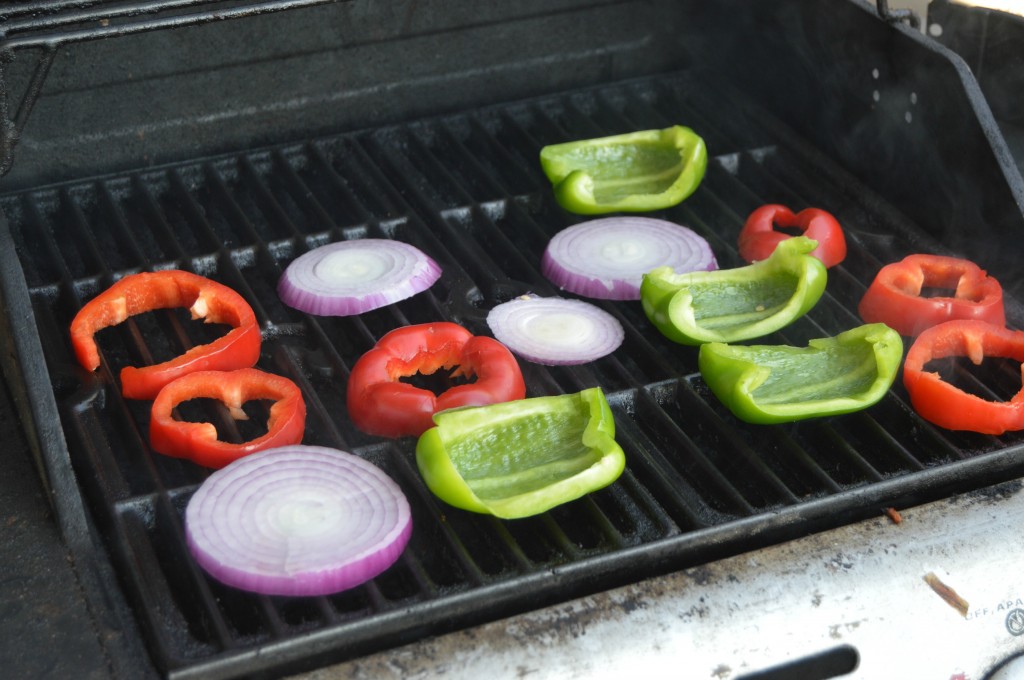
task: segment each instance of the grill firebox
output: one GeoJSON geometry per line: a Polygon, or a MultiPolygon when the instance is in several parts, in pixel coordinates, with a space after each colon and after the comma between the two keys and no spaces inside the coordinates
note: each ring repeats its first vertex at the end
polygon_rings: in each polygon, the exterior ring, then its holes
{"type": "MultiPolygon", "coordinates": [[[[734,243],[746,214],[765,202],[822,207],[836,215],[848,232],[847,261],[830,271],[826,296],[808,316],[762,342],[800,345],[860,324],[855,306],[878,268],[911,252],[948,250],[888,202],[748,98],[693,72],[623,81],[456,114],[3,195],[0,207],[8,221],[0,248],[13,247],[26,286],[70,463],[101,550],[122,586],[157,672],[176,677],[287,673],[505,616],[876,515],[888,506],[903,507],[1024,475],[1023,434],[996,437],[941,431],[915,416],[899,383],[879,404],[861,413],[771,427],[742,424],[718,403],[696,373],[697,348],[678,346],[658,335],[636,302],[598,302],[626,327],[626,342],[611,357],[578,367],[548,368],[521,362],[530,397],[601,386],[609,397],[628,468],[613,486],[535,518],[506,522],[453,509],[436,500],[418,477],[411,439],[388,441],[363,435],[351,426],[343,404],[350,366],[385,332],[401,325],[444,319],[487,335],[486,313],[493,305],[527,292],[559,294],[539,273],[540,255],[552,234],[581,219],[559,210],[536,160],[543,144],[685,123],[704,137],[713,157],[701,189],[682,205],[657,215],[689,226],[709,240],[722,267],[740,266],[734,243]],[[302,387],[309,411],[305,443],[348,449],[380,466],[400,484],[413,506],[414,535],[399,563],[369,584],[332,597],[288,599],[250,595],[220,586],[202,573],[187,555],[181,524],[184,506],[208,472],[193,465],[148,450],[148,403],[122,400],[116,377],[122,365],[163,360],[218,334],[175,312],[149,313],[99,335],[104,363],[94,376],[76,367],[66,330],[81,304],[128,272],[174,267],[209,276],[240,291],[253,305],[266,338],[259,367],[288,376],[302,387]],[[305,251],[333,240],[383,236],[412,243],[437,260],[445,272],[434,288],[407,301],[353,318],[320,318],[297,312],[280,303],[274,288],[286,264],[305,251]]],[[[955,379],[989,394],[1015,391],[1013,366],[1000,366],[983,375],[954,365],[955,379]]],[[[225,413],[207,403],[195,413],[216,422],[224,437],[241,436],[225,413]]]]}

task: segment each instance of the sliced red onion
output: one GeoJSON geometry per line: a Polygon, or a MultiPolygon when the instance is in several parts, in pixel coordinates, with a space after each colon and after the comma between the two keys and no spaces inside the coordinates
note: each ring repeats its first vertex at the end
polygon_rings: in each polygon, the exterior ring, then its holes
{"type": "Polygon", "coordinates": [[[708,242],[691,229],[668,221],[644,217],[626,216],[591,220],[563,229],[551,239],[543,255],[541,269],[544,276],[562,289],[587,297],[616,300],[639,300],[642,276],[660,266],[671,266],[677,273],[718,269],[717,261],[708,242]]]}
{"type": "Polygon", "coordinates": [[[278,283],[278,294],[285,303],[301,311],[324,316],[346,316],[359,314],[403,300],[427,289],[441,276],[441,269],[435,261],[410,244],[388,239],[361,239],[331,243],[307,252],[290,263],[278,283]]]}
{"type": "Polygon", "coordinates": [[[398,485],[376,466],[350,453],[324,447],[297,445],[266,450],[244,457],[213,473],[193,495],[184,513],[187,545],[198,564],[214,578],[236,588],[271,595],[308,596],[329,594],[354,587],[377,576],[397,560],[409,540],[412,528],[410,506],[398,485]]]}
{"type": "Polygon", "coordinates": [[[499,304],[488,313],[487,322],[497,340],[523,359],[543,365],[571,365],[585,363],[608,355],[620,346],[624,338],[624,329],[617,319],[589,302],[564,298],[531,296],[527,295],[499,304]]]}

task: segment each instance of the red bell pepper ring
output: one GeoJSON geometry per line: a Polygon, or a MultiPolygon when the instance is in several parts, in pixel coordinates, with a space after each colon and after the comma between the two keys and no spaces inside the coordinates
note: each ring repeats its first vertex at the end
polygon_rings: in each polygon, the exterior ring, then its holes
{"type": "Polygon", "coordinates": [[[835,217],[826,211],[815,208],[807,208],[795,214],[786,205],[768,204],[758,208],[749,215],[740,233],[738,240],[739,255],[746,261],[751,263],[768,258],[779,243],[793,236],[776,228],[798,229],[807,237],[816,241],[819,245],[810,254],[823,262],[827,268],[836,265],[845,260],[847,249],[844,232],[835,217]]]}
{"type": "Polygon", "coordinates": [[[386,333],[354,366],[348,381],[347,404],[350,417],[356,426],[365,433],[391,437],[418,436],[433,426],[433,414],[455,407],[488,405],[525,398],[525,384],[517,360],[503,344],[488,336],[473,336],[468,330],[454,323],[437,322],[403,327],[386,333]],[[429,375],[442,368],[446,370],[455,368],[450,377],[476,377],[474,381],[454,386],[439,394],[399,380],[419,374],[429,375]]]}
{"type": "Polygon", "coordinates": [[[904,336],[915,336],[930,327],[943,322],[960,319],[972,319],[984,321],[999,326],[1005,325],[1003,294],[1001,284],[970,260],[929,254],[913,254],[898,262],[886,265],[878,273],[859,303],[858,312],[867,323],[883,322],[904,336]],[[922,297],[922,291],[928,288],[954,291],[953,296],[922,297]]]}
{"type": "Polygon", "coordinates": [[[151,406],[150,444],[155,451],[169,456],[187,459],[205,467],[219,469],[239,458],[261,450],[300,443],[304,434],[306,409],[300,389],[289,379],[253,368],[245,368],[232,371],[199,371],[174,380],[161,390],[151,406]],[[267,422],[267,433],[244,443],[233,443],[220,440],[215,426],[208,422],[189,422],[175,419],[172,412],[180,403],[199,398],[217,399],[226,405],[236,420],[248,418],[241,407],[248,401],[259,399],[273,400],[267,422]]]}
{"type": "Polygon", "coordinates": [[[923,418],[946,429],[963,430],[995,435],[1024,429],[1024,387],[1008,401],[991,401],[963,391],[942,379],[938,373],[926,371],[924,367],[932,360],[950,357],[967,357],[977,366],[987,357],[1002,357],[1024,362],[1024,332],[1009,329],[982,321],[970,320],[954,320],[935,325],[921,333],[912,344],[904,364],[903,380],[914,408],[923,418]]]}
{"type": "Polygon", "coordinates": [[[230,370],[254,366],[260,356],[261,336],[254,312],[244,298],[229,287],[198,275],[177,270],[145,272],[126,276],[82,307],[71,323],[71,342],[79,364],[93,372],[101,363],[94,335],[101,329],[121,323],[131,316],[158,309],[189,307],[193,319],[203,319],[208,323],[228,324],[233,327],[227,334],[210,343],[194,347],[172,360],[140,368],[129,366],[123,368],[120,375],[123,395],[130,399],[151,399],[169,382],[189,373],[204,370],[230,370]]]}

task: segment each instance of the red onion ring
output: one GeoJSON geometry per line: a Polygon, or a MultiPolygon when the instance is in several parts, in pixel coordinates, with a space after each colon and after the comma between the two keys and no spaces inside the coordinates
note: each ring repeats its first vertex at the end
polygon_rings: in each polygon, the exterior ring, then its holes
{"type": "Polygon", "coordinates": [[[717,262],[708,242],[690,228],[667,221],[643,217],[625,216],[591,220],[563,229],[551,239],[542,257],[541,270],[544,276],[562,289],[587,297],[616,300],[639,300],[642,276],[658,266],[670,266],[678,273],[717,269],[717,262]]]}
{"type": "Polygon", "coordinates": [[[351,588],[374,578],[398,560],[412,532],[410,505],[397,484],[377,467],[353,454],[324,447],[296,445],[270,449],[241,458],[209,476],[192,497],[185,511],[186,544],[199,565],[215,579],[235,588],[266,594],[297,596],[323,595],[351,588]]]}
{"type": "Polygon", "coordinates": [[[304,254],[290,263],[278,283],[278,294],[286,304],[301,311],[323,316],[346,316],[364,313],[410,297],[429,288],[441,276],[441,269],[435,261],[410,244],[388,239],[361,239],[327,244],[304,254]]]}
{"type": "Polygon", "coordinates": [[[487,322],[497,340],[523,359],[543,365],[571,365],[585,363],[608,355],[620,346],[624,338],[624,330],[618,320],[610,314],[588,302],[564,298],[531,296],[527,295],[499,304],[488,313],[487,322]]]}

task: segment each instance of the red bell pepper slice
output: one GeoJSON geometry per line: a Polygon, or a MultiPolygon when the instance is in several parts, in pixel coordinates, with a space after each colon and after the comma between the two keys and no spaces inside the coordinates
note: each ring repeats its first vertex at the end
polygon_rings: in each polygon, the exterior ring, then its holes
{"type": "Polygon", "coordinates": [[[194,319],[204,319],[208,323],[228,324],[233,327],[227,334],[210,343],[194,347],[172,360],[140,368],[129,366],[123,368],[120,375],[123,395],[130,399],[151,399],[169,382],[189,373],[204,370],[229,370],[254,366],[260,356],[261,336],[254,312],[244,298],[229,287],[198,275],[178,270],[138,273],[124,277],[82,307],[71,323],[71,342],[78,361],[85,369],[93,371],[100,365],[100,358],[94,334],[101,329],[121,323],[131,316],[158,309],[188,307],[194,319]]]}
{"type": "Polygon", "coordinates": [[[159,393],[151,406],[150,443],[155,451],[169,456],[187,459],[209,468],[218,469],[241,457],[261,450],[300,443],[304,433],[306,409],[300,389],[289,379],[253,368],[245,368],[232,371],[201,371],[189,374],[169,383],[159,393]],[[232,443],[219,440],[215,426],[208,422],[191,422],[174,419],[172,412],[180,403],[197,398],[217,399],[226,405],[235,419],[247,419],[242,407],[248,401],[259,399],[273,400],[267,422],[267,433],[244,443],[232,443]]]}
{"type": "Polygon", "coordinates": [[[468,330],[454,323],[437,322],[403,327],[386,333],[354,366],[348,381],[347,404],[350,417],[356,426],[366,433],[391,437],[418,436],[433,426],[433,414],[447,409],[465,406],[480,406],[525,398],[525,384],[517,360],[503,344],[488,336],[473,336],[468,330]],[[439,394],[400,380],[419,374],[430,375],[442,368],[455,369],[449,376],[476,377],[474,381],[454,386],[439,394]]]}
{"type": "Polygon", "coordinates": [[[883,322],[904,336],[915,336],[930,327],[945,321],[961,319],[976,319],[1000,326],[1006,325],[1001,284],[970,260],[930,254],[913,254],[898,262],[886,265],[878,273],[859,303],[858,309],[861,316],[868,323],[883,322]],[[925,288],[954,290],[954,296],[921,297],[925,288]]]}
{"type": "Polygon", "coordinates": [[[749,215],[740,233],[738,240],[739,255],[746,261],[751,263],[768,258],[780,242],[793,236],[776,228],[798,229],[808,238],[817,241],[818,245],[810,254],[820,260],[829,268],[845,260],[847,252],[845,235],[837,219],[826,211],[816,208],[807,208],[795,214],[786,205],[768,204],[758,208],[749,215]]]}
{"type": "Polygon", "coordinates": [[[963,391],[942,379],[938,373],[926,371],[925,366],[931,360],[949,357],[967,357],[977,366],[987,357],[1002,357],[1024,362],[1024,332],[1009,329],[982,321],[970,320],[956,320],[942,323],[927,329],[919,335],[911,346],[904,364],[903,381],[915,410],[926,420],[950,430],[963,430],[996,435],[1006,432],[1024,429],[1024,387],[1008,401],[991,401],[963,391]]]}

